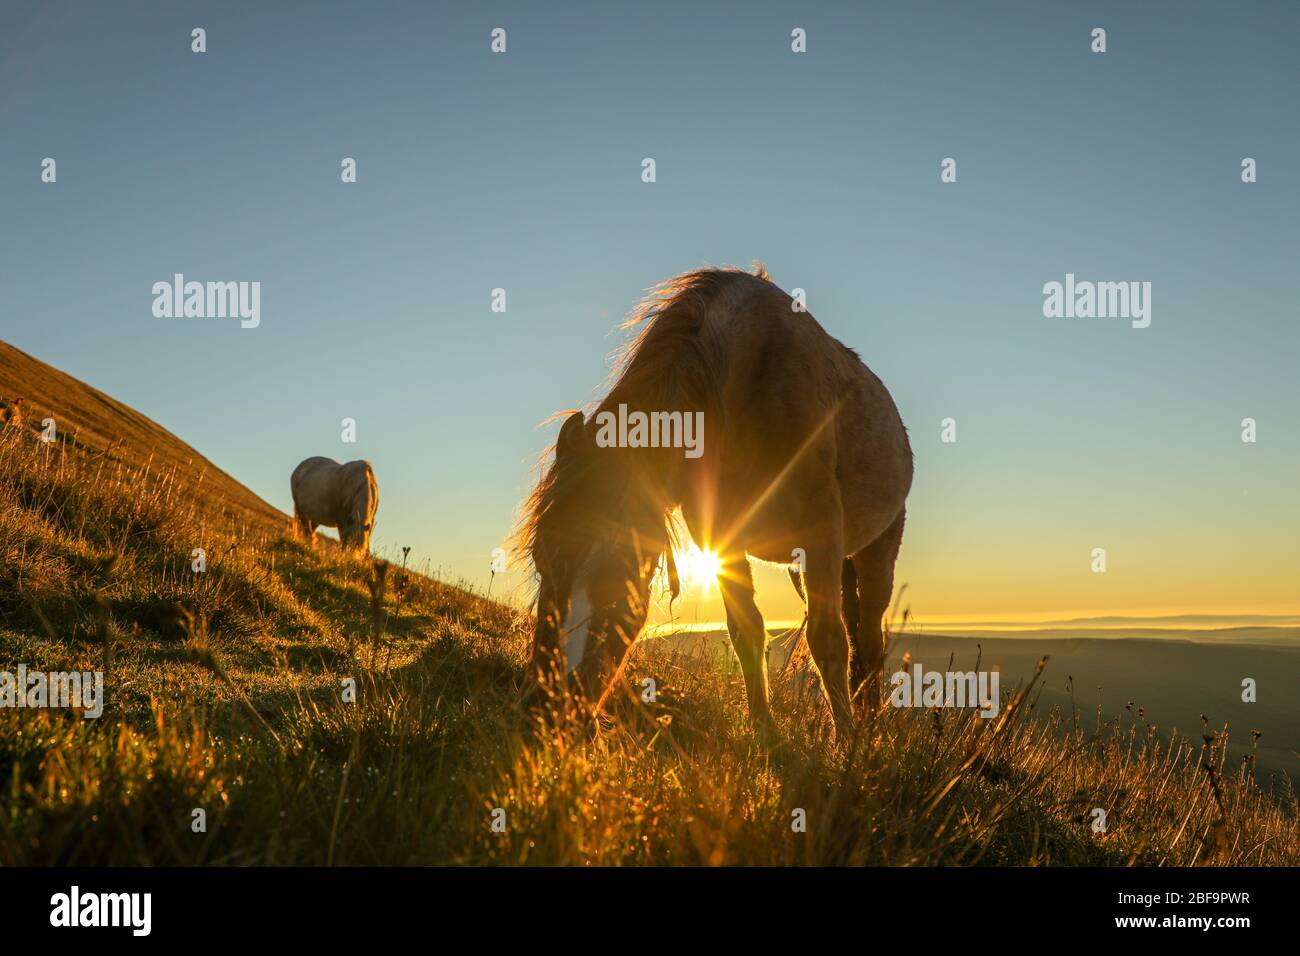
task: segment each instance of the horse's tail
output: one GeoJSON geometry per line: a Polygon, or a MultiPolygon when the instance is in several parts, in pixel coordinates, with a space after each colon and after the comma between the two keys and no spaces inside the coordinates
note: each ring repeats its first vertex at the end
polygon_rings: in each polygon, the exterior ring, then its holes
{"type": "MultiPolygon", "coordinates": [[[[842,591],[843,599],[846,605],[846,613],[850,601],[855,611],[858,603],[857,574],[851,559],[845,558],[842,567],[842,591]]],[[[806,604],[807,600],[801,572],[792,564],[788,569],[788,573],[793,585],[801,600],[806,604]]],[[[855,615],[852,620],[857,620],[855,615]]]]}
{"type": "Polygon", "coordinates": [[[858,630],[860,608],[857,572],[851,559],[845,558],[842,565],[841,598],[842,612],[844,620],[850,639],[854,638],[858,630]]]}

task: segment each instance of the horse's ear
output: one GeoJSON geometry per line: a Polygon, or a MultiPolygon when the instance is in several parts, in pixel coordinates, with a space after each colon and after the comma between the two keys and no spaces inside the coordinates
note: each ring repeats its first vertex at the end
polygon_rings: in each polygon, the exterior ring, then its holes
{"type": "Polygon", "coordinates": [[[560,431],[556,445],[556,457],[558,462],[561,458],[573,455],[581,448],[585,426],[584,416],[580,410],[572,414],[565,422],[560,431]]]}

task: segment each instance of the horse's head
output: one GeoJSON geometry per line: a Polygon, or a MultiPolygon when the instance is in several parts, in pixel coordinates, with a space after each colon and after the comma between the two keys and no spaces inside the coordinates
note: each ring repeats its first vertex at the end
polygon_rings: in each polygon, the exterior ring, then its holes
{"type": "Polygon", "coordinates": [[[346,514],[343,522],[339,526],[339,536],[342,546],[346,549],[353,549],[365,552],[369,550],[369,541],[372,529],[372,523],[366,519],[364,512],[356,509],[346,514]]]}
{"type": "Polygon", "coordinates": [[[598,448],[579,411],[567,418],[556,445],[555,459],[533,499],[532,561],[540,577],[533,659],[541,675],[561,672],[590,695],[597,694],[645,624],[648,611],[650,583],[667,538],[663,506],[651,490],[653,483],[638,473],[637,462],[613,448],[598,448]]]}
{"type": "Polygon", "coordinates": [[[344,548],[368,552],[373,523],[373,518],[377,505],[377,490],[373,483],[373,474],[368,465],[363,469],[356,469],[346,474],[344,479],[348,486],[345,490],[347,497],[339,522],[338,528],[340,541],[344,548]]]}

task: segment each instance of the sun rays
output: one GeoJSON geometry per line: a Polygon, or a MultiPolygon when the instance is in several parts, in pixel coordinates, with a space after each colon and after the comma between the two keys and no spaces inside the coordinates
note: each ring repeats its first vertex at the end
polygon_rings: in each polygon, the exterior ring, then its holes
{"type": "Polygon", "coordinates": [[[683,588],[698,591],[707,592],[716,587],[717,578],[722,570],[722,561],[715,552],[702,549],[692,542],[685,550],[675,552],[674,557],[677,565],[683,588]]]}

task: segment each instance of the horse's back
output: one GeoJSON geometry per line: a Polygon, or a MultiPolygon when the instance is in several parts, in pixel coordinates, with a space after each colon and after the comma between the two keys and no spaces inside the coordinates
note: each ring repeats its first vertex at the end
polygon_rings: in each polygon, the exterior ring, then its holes
{"type": "MultiPolygon", "coordinates": [[[[799,461],[800,474],[789,476],[794,484],[823,477],[829,459],[844,513],[846,544],[851,548],[863,547],[887,528],[902,509],[912,481],[913,459],[906,431],[896,405],[887,388],[857,354],[827,332],[809,312],[794,309],[794,300],[772,282],[757,276],[745,276],[725,300],[717,302],[703,328],[726,365],[722,395],[728,432],[724,442],[739,443],[739,453],[749,460],[735,470],[748,472],[751,480],[767,481],[792,461],[799,461]],[[813,448],[804,447],[813,435],[813,448]],[[823,428],[830,418],[834,427],[823,428]]],[[[781,508],[786,494],[772,502],[781,508]]]]}
{"type": "Polygon", "coordinates": [[[337,503],[339,479],[343,466],[333,459],[321,456],[315,456],[303,460],[294,470],[291,476],[291,492],[296,510],[305,517],[327,514],[335,510],[337,503]]]}
{"type": "Polygon", "coordinates": [[[342,467],[338,462],[333,459],[322,456],[314,456],[303,460],[293,471],[291,477],[291,485],[296,488],[314,480],[319,480],[323,476],[327,475],[342,467]]]}

